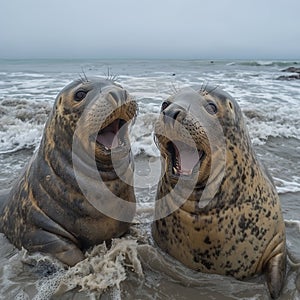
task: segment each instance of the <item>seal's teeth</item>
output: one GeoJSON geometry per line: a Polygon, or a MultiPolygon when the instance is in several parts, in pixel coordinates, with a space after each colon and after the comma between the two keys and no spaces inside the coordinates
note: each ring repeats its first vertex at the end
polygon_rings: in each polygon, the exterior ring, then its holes
{"type": "Polygon", "coordinates": [[[188,171],[183,171],[182,170],[181,175],[190,176],[192,174],[192,170],[188,171]]]}
{"type": "Polygon", "coordinates": [[[108,152],[109,148],[105,146],[105,148],[104,146],[105,150],[107,150],[108,152]]]}
{"type": "Polygon", "coordinates": [[[178,172],[176,168],[174,166],[173,169],[174,174],[178,174],[178,172]]]}

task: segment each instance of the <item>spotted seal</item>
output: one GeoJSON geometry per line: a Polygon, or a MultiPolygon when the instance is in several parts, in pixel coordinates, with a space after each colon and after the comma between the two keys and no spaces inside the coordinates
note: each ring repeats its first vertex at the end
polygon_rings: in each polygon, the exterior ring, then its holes
{"type": "Polygon", "coordinates": [[[13,244],[19,248],[23,247],[30,252],[40,252],[50,254],[64,263],[71,266],[83,259],[83,251],[94,245],[122,235],[129,229],[129,222],[119,221],[104,214],[95,207],[94,203],[100,203],[110,205],[112,210],[122,211],[122,206],[116,207],[111,199],[113,195],[133,204],[129,210],[124,211],[129,221],[133,218],[135,211],[135,198],[133,188],[133,165],[131,157],[128,127],[136,115],[137,105],[125,89],[113,80],[94,77],[75,81],[66,86],[58,95],[55,101],[54,106],[47,120],[40,145],[22,174],[13,187],[6,202],[1,204],[0,229],[13,244]],[[83,190],[84,186],[78,184],[79,177],[89,183],[89,187],[96,186],[101,188],[93,194],[83,190]],[[117,174],[112,163],[112,151],[119,169],[117,174]],[[125,182],[119,178],[118,174],[126,178],[125,182]],[[76,162],[77,171],[73,170],[76,162]]]}
{"type": "Polygon", "coordinates": [[[254,152],[241,111],[236,101],[227,93],[218,88],[191,88],[180,91],[163,102],[160,115],[155,126],[155,137],[162,156],[162,174],[157,190],[155,209],[155,219],[152,225],[153,238],[159,247],[188,267],[201,272],[233,276],[238,279],[244,279],[264,272],[271,298],[278,297],[284,283],[286,268],[286,254],[285,227],[278,195],[271,177],[258,160],[254,152]]]}

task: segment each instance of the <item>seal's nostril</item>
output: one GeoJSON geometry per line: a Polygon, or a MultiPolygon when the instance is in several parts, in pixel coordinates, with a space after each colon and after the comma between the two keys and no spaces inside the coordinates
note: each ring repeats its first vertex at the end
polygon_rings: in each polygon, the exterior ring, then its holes
{"type": "Polygon", "coordinates": [[[176,111],[173,116],[173,119],[176,120],[180,112],[181,111],[176,111]]]}
{"type": "Polygon", "coordinates": [[[176,120],[181,111],[178,109],[168,109],[166,110],[165,110],[162,112],[164,116],[166,116],[171,119],[176,120]]]}
{"type": "Polygon", "coordinates": [[[109,93],[109,94],[114,100],[117,104],[122,103],[126,101],[128,97],[128,95],[127,91],[120,89],[118,90],[111,90],[109,93]]]}
{"type": "Polygon", "coordinates": [[[175,121],[178,117],[178,115],[179,115],[181,111],[178,109],[167,109],[163,111],[162,110],[164,121],[167,124],[171,124],[173,127],[175,123],[175,121]]]}
{"type": "Polygon", "coordinates": [[[116,103],[118,103],[120,98],[120,96],[118,92],[119,91],[112,90],[114,91],[110,91],[109,93],[112,97],[116,103]]]}

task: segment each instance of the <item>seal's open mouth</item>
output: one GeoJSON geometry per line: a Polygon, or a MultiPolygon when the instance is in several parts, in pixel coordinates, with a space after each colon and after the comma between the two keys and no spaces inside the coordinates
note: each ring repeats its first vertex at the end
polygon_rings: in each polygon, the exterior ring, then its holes
{"type": "Polygon", "coordinates": [[[122,119],[116,119],[111,123],[107,126],[99,131],[96,138],[96,143],[102,146],[106,150],[111,150],[115,148],[120,147],[125,145],[124,135],[126,131],[127,130],[120,130],[123,125],[126,124],[126,121],[122,119]]]}
{"type": "Polygon", "coordinates": [[[184,175],[188,176],[192,174],[196,166],[204,158],[205,154],[202,150],[199,150],[184,143],[180,141],[175,141],[173,142],[169,142],[167,146],[169,151],[171,155],[172,171],[174,175],[184,175]]]}

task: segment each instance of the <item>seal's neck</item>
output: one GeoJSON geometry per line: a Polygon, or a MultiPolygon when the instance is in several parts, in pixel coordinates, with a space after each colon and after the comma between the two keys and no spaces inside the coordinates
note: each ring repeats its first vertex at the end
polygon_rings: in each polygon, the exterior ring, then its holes
{"type": "Polygon", "coordinates": [[[221,207],[225,205],[235,204],[241,202],[253,201],[261,196],[260,195],[266,191],[272,191],[272,184],[267,177],[262,166],[259,161],[255,153],[248,134],[246,131],[243,135],[234,135],[233,133],[231,140],[227,139],[226,150],[226,168],[224,176],[217,195],[217,206],[221,207]]]}

